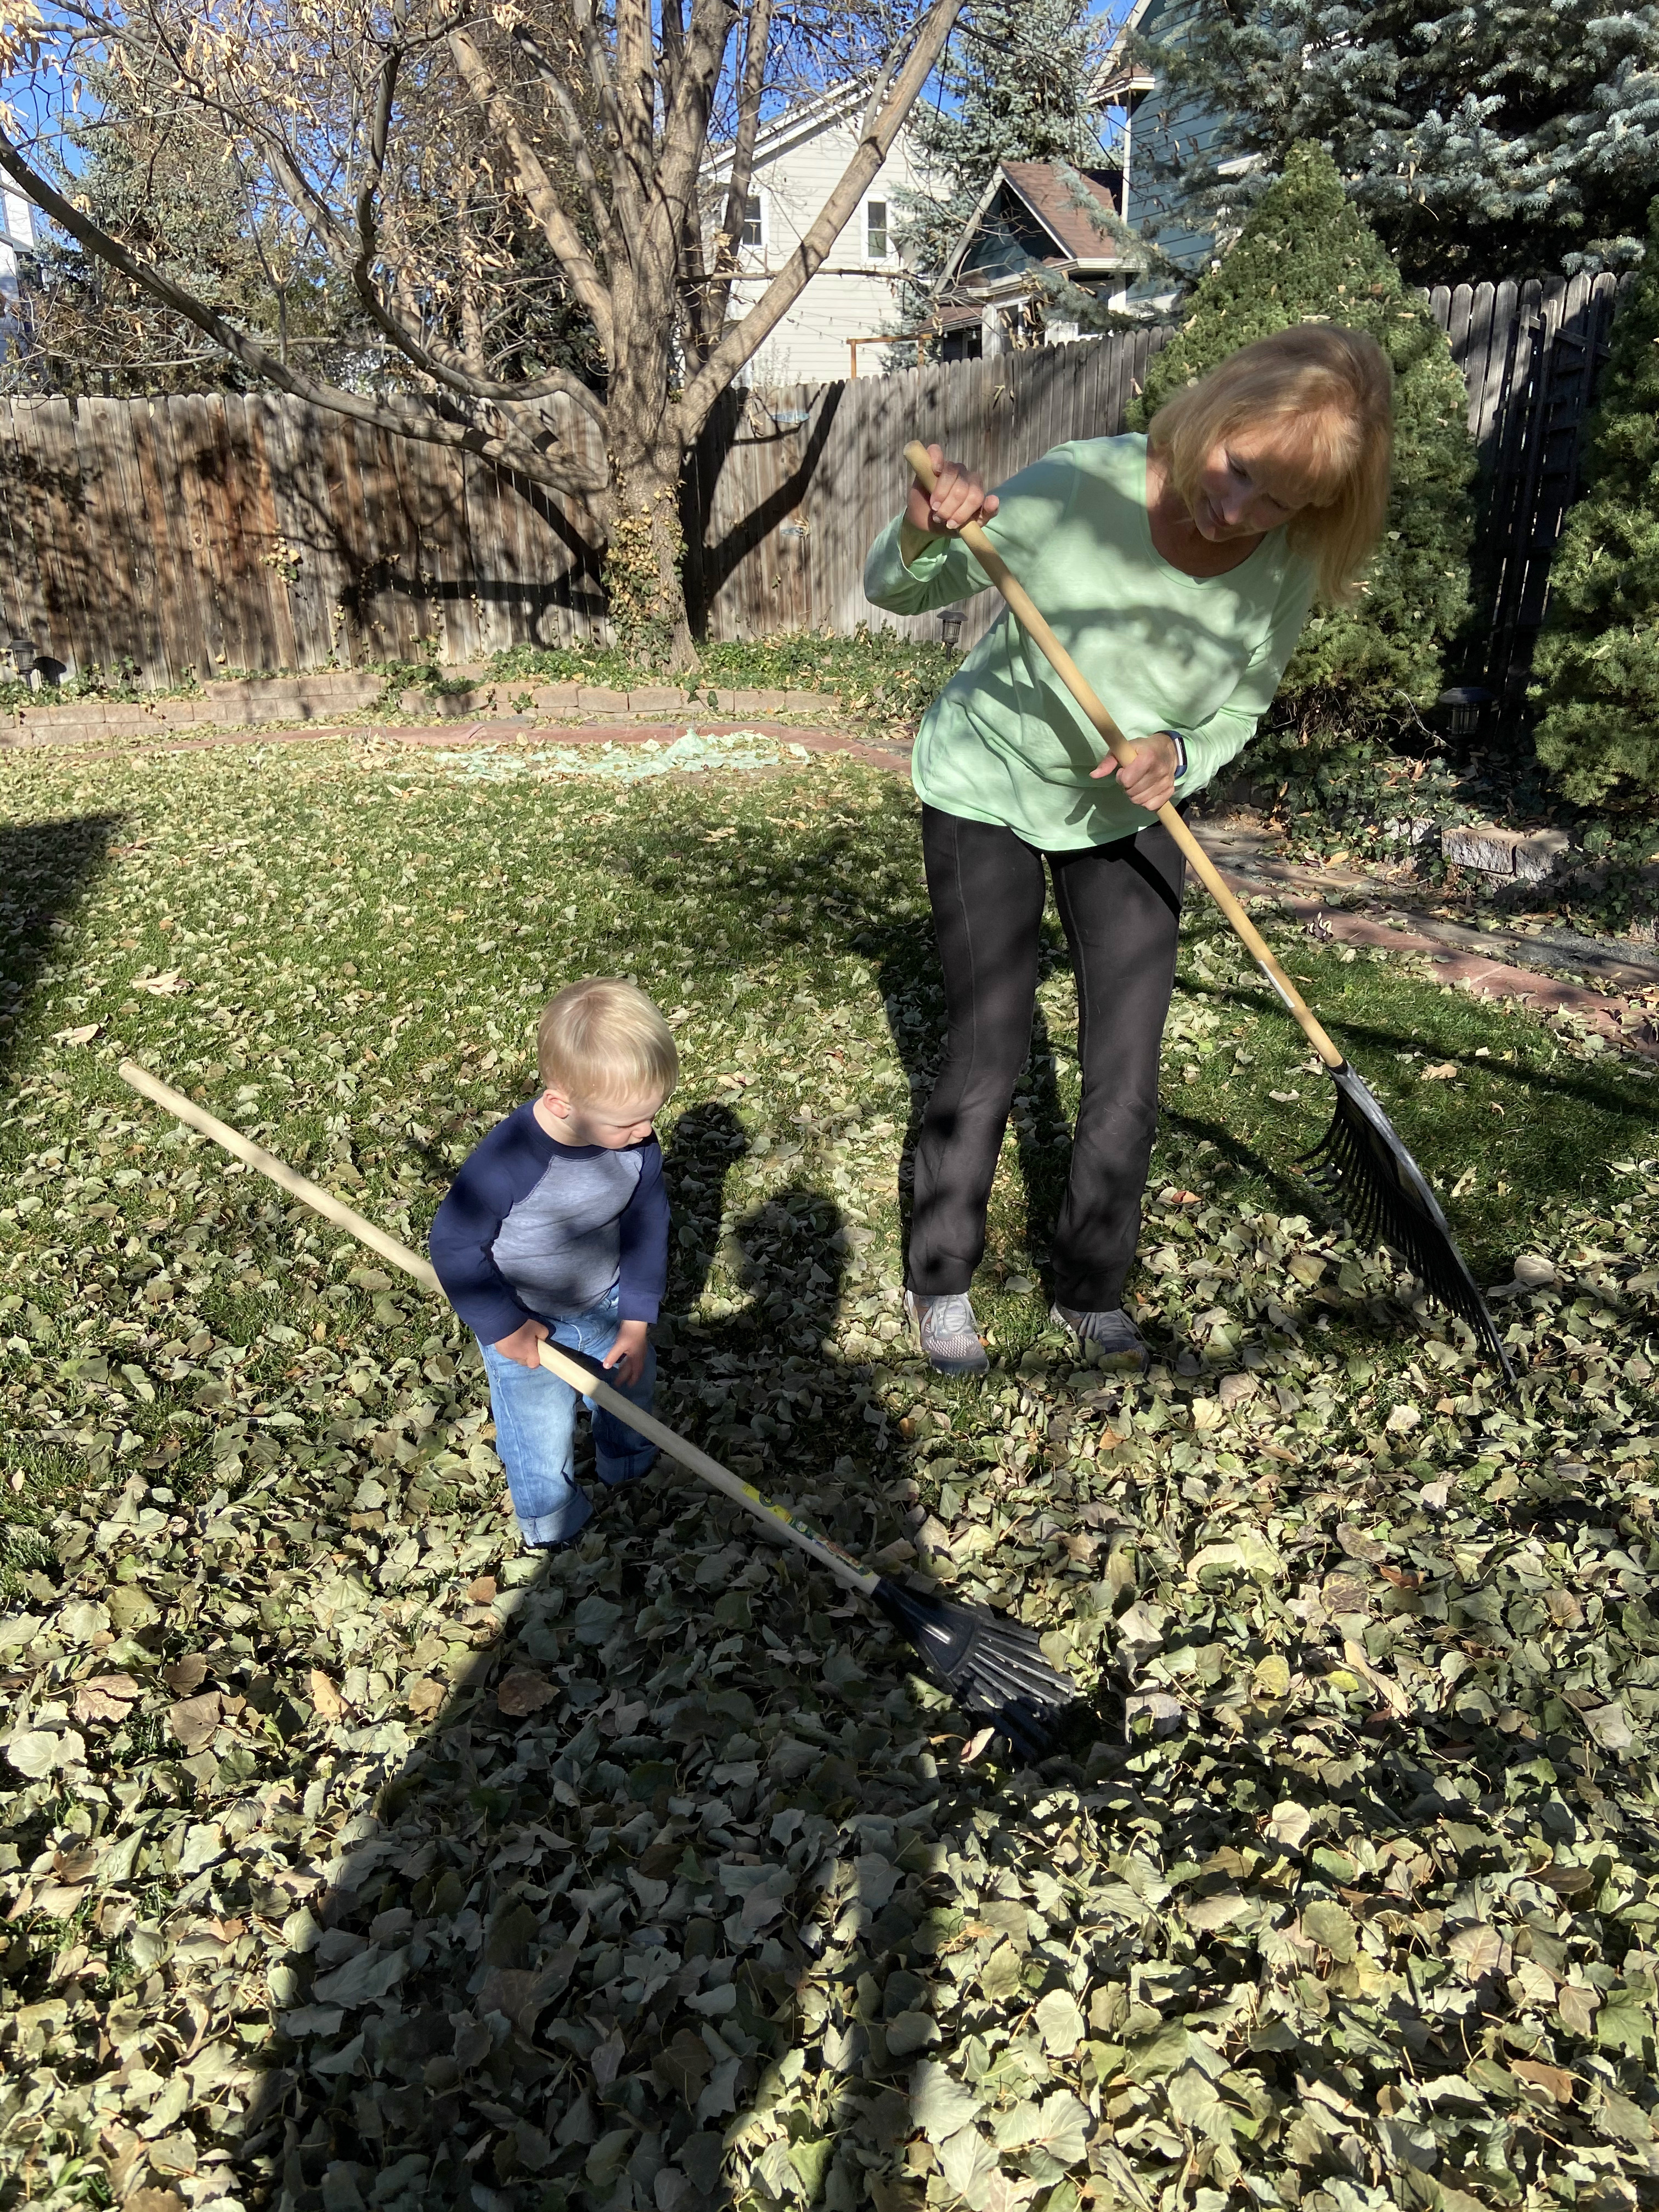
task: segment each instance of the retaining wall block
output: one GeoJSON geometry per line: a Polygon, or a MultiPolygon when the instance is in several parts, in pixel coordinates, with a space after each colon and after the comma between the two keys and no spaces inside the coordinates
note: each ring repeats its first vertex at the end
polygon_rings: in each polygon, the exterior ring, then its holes
{"type": "Polygon", "coordinates": [[[1552,874],[1571,846],[1565,832],[1553,829],[1526,833],[1491,824],[1468,824],[1444,830],[1442,846],[1447,860],[1492,876],[1538,882],[1552,874]]]}

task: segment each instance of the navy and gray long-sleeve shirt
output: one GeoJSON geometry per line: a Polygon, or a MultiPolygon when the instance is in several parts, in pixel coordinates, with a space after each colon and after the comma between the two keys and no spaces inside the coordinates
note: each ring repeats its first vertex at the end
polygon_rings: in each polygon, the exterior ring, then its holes
{"type": "Polygon", "coordinates": [[[616,1150],[559,1144],[542,1130],[529,1101],[496,1126],[466,1159],[434,1219],[428,1239],[431,1261],[452,1305],[485,1344],[497,1343],[532,1317],[550,1322],[586,1311],[617,1289],[619,1319],[654,1322],[666,1282],[669,1214],[658,1139],[616,1150]]]}

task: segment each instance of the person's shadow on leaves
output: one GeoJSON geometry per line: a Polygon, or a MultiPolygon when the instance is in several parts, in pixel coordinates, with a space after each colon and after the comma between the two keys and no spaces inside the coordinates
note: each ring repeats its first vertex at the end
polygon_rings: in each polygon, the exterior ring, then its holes
{"type": "MultiPolygon", "coordinates": [[[[905,2038],[924,2027],[927,1901],[906,1841],[933,1785],[902,1747],[916,1740],[909,1656],[861,1606],[693,1480],[665,1466],[647,1482],[610,1494],[578,1549],[502,1578],[503,1630],[475,1650],[311,1905],[319,1936],[290,1976],[282,2037],[250,2101],[240,2164],[305,2207],[461,2200],[526,2208],[633,2181],[636,2202],[677,2212],[725,2203],[723,2135],[799,2038],[799,1995],[833,1927],[857,1931],[862,1972],[905,2038]]],[[[710,1102],[683,1112],[666,1147],[677,1229],[660,1401],[663,1418],[860,1553],[883,1531],[876,1477],[887,1423],[867,1379],[831,1347],[846,1263],[839,1206],[805,1180],[784,1183],[720,1232],[726,1176],[748,1142],[731,1110],[710,1102]],[[699,1311],[718,1250],[735,1289],[728,1311],[699,1311]]],[[[865,2203],[873,2157],[884,2176],[908,2130],[898,2054],[878,2024],[847,2043],[850,2084],[872,2106],[824,2178],[826,2203],[865,2203]]]]}

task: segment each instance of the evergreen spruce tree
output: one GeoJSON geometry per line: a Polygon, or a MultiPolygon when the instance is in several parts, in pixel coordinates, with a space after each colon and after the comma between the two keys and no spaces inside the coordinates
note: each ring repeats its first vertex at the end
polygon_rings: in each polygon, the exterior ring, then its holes
{"type": "Polygon", "coordinates": [[[915,157],[929,177],[930,191],[901,195],[897,241],[908,264],[903,308],[909,318],[920,314],[946,257],[971,216],[998,163],[1005,160],[1060,162],[1083,168],[1099,167],[1103,151],[1086,95],[1101,26],[1093,15],[1094,0],[979,0],[963,16],[938,75],[939,97],[915,110],[910,135],[915,157]]]}
{"type": "Polygon", "coordinates": [[[1659,797],[1659,198],[1650,207],[1644,267],[1620,302],[1596,408],[1587,428],[1584,486],[1553,556],[1546,627],[1537,643],[1532,699],[1539,711],[1535,750],[1569,798],[1582,804],[1659,797]]]}
{"type": "Polygon", "coordinates": [[[1305,735],[1379,734],[1433,701],[1442,685],[1445,648],[1468,617],[1474,451],[1468,430],[1466,388],[1425,298],[1406,289],[1390,257],[1349,202],[1328,155],[1304,144],[1290,150],[1282,178],[1261,198],[1231,251],[1188,295],[1182,331],[1155,360],[1132,422],[1143,428],[1163,401],[1248,342],[1304,320],[1324,320],[1371,332],[1392,361],[1397,382],[1394,490],[1386,534],[1354,603],[1346,608],[1316,608],[1281,687],[1280,704],[1305,735]]]}
{"type": "Polygon", "coordinates": [[[1178,199],[1183,218],[1225,231],[1276,179],[1293,143],[1312,140],[1332,155],[1352,196],[1399,261],[1407,281],[1425,284],[1547,276],[1565,269],[1626,266],[1638,255],[1649,197],[1659,187],[1659,10],[1604,6],[1600,0],[1497,0],[1480,8],[1408,0],[1356,6],[1345,0],[1196,0],[1177,40],[1143,49],[1161,79],[1152,103],[1194,99],[1218,119],[1209,167],[1192,164],[1188,144],[1158,187],[1178,199]]]}

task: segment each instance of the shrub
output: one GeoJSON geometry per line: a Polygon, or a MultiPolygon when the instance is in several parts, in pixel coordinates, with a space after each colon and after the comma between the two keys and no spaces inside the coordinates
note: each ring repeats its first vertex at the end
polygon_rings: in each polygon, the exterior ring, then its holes
{"type": "Polygon", "coordinates": [[[1535,736],[1537,753],[1570,799],[1583,805],[1659,795],[1659,198],[1649,212],[1646,259],[1620,305],[1598,403],[1587,427],[1584,487],[1553,557],[1547,623],[1537,643],[1531,698],[1540,711],[1535,736]]]}
{"type": "Polygon", "coordinates": [[[1443,688],[1445,648],[1468,619],[1474,448],[1468,432],[1466,387],[1424,295],[1406,289],[1393,259],[1347,200],[1334,162],[1321,149],[1301,143],[1289,155],[1282,177],[1264,194],[1232,248],[1188,296],[1182,329],[1150,367],[1146,390],[1130,419],[1143,428],[1163,401],[1247,343],[1299,321],[1325,320],[1370,331],[1389,355],[1397,378],[1394,489],[1385,537],[1366,574],[1359,599],[1347,609],[1316,608],[1282,684],[1274,721],[1322,745],[1405,725],[1443,688]]]}

